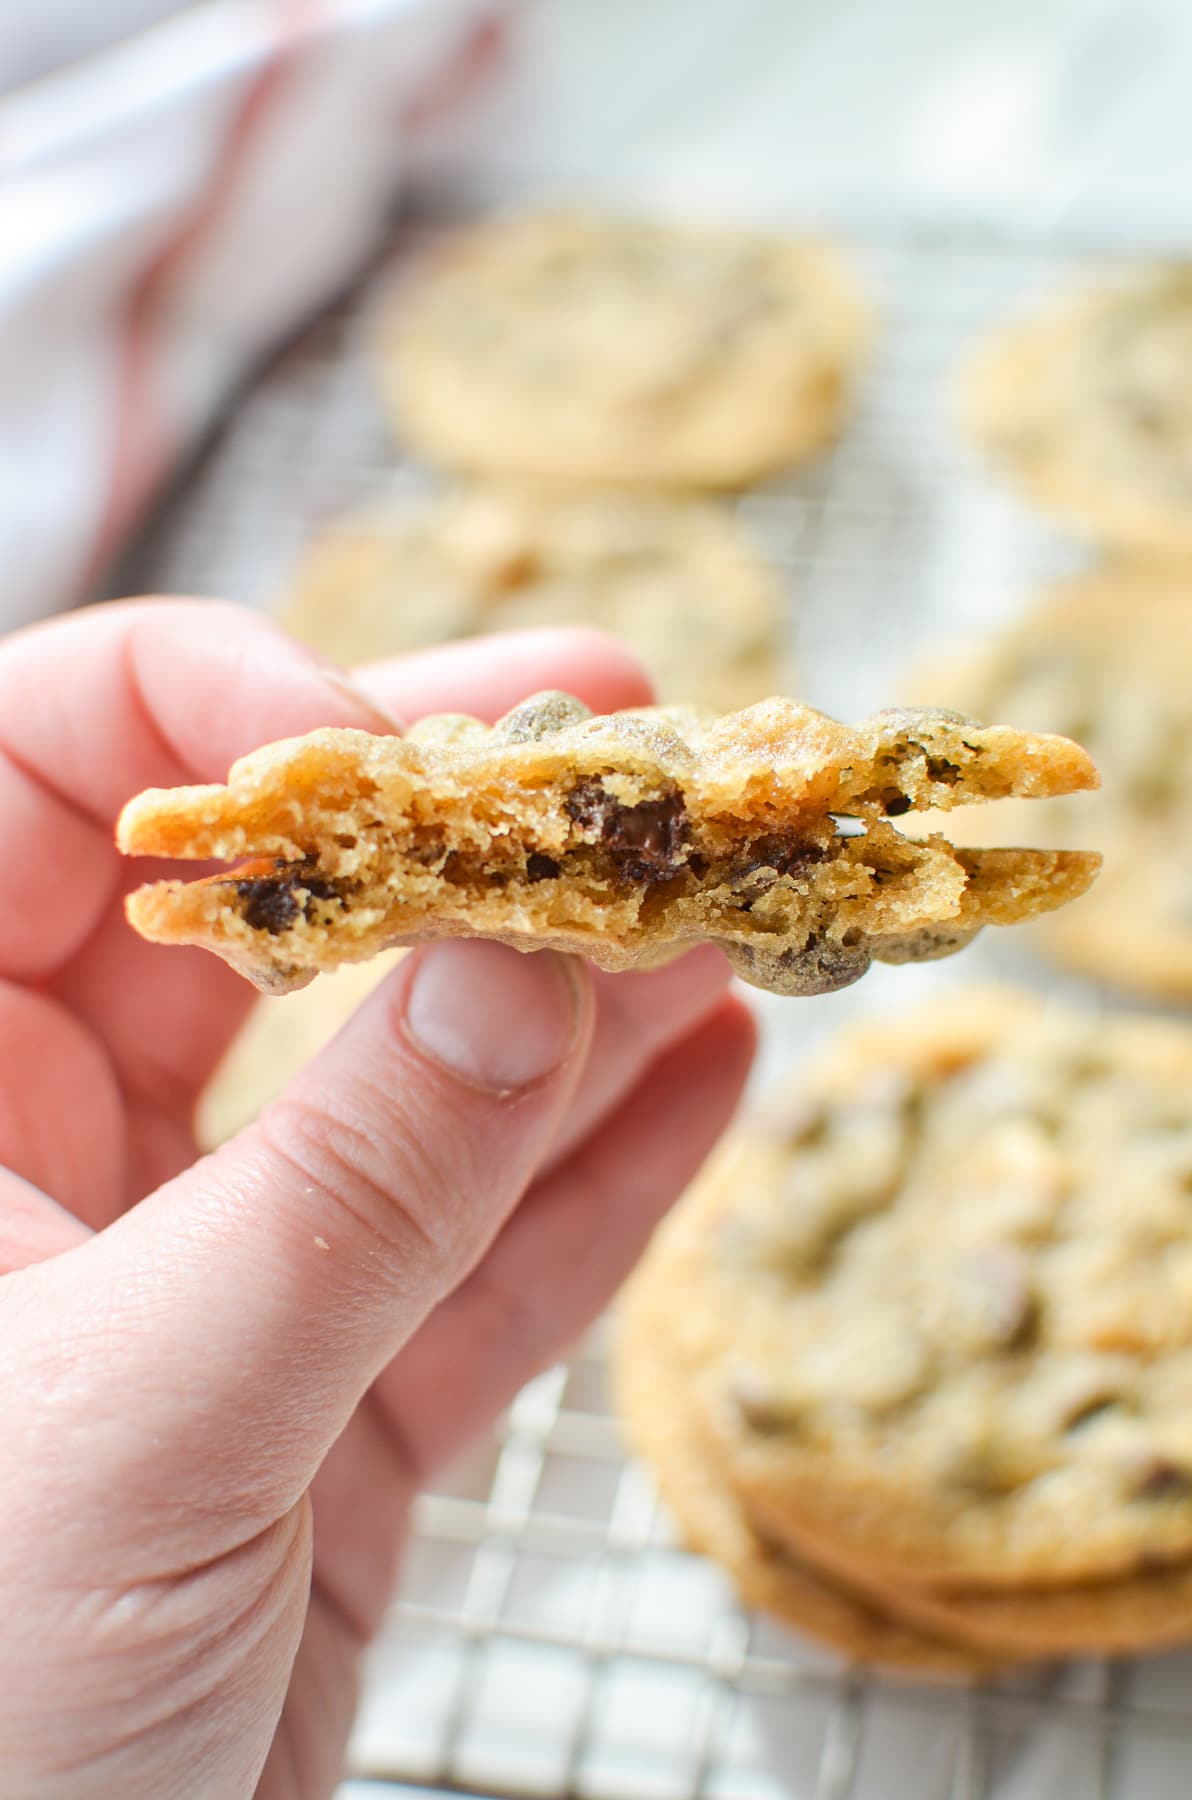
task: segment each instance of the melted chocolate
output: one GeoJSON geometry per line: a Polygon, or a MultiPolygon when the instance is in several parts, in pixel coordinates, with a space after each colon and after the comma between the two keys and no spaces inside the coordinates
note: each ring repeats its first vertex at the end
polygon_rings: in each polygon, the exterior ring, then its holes
{"type": "MultiPolygon", "coordinates": [[[[793,836],[772,835],[755,840],[749,847],[748,859],[733,866],[731,877],[734,888],[744,885],[757,876],[795,876],[826,859],[828,853],[822,845],[793,836]]],[[[764,880],[759,884],[763,892],[767,884],[764,880]]]]}
{"type": "Polygon", "coordinates": [[[598,779],[581,781],[566,799],[566,811],[572,820],[585,829],[598,831],[619,873],[627,880],[647,884],[671,878],[686,861],[685,848],[691,827],[682,796],[676,791],[628,808],[607,791],[598,779]]]}
{"type": "Polygon", "coordinates": [[[300,914],[310,920],[312,900],[336,900],[341,897],[333,883],[312,873],[282,864],[276,874],[240,879],[231,884],[244,904],[243,917],[250,927],[276,936],[293,926],[300,914]],[[299,900],[300,892],[306,898],[299,900]]]}

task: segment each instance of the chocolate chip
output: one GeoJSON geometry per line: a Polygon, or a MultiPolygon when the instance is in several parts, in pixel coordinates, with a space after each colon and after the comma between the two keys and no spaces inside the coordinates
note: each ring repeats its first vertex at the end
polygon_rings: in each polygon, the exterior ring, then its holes
{"type": "Polygon", "coordinates": [[[447,854],[445,833],[439,827],[428,827],[420,829],[406,852],[411,861],[440,873],[447,854]]]}
{"type": "Polygon", "coordinates": [[[1164,409],[1149,396],[1130,391],[1123,391],[1116,396],[1116,405],[1129,424],[1144,435],[1161,438],[1168,434],[1172,425],[1172,420],[1164,409]]]}
{"type": "Polygon", "coordinates": [[[909,796],[901,793],[896,793],[884,799],[884,810],[886,815],[892,817],[902,816],[911,809],[912,802],[909,796]]]}
{"type": "Polygon", "coordinates": [[[620,874],[629,880],[645,884],[671,878],[683,864],[690,825],[683,798],[677,791],[628,807],[607,791],[597,778],[580,782],[567,798],[564,806],[570,818],[586,830],[598,830],[620,874]]]}
{"type": "Polygon", "coordinates": [[[729,1390],[730,1402],[742,1427],[751,1434],[763,1437],[771,1437],[790,1434],[798,1428],[799,1416],[794,1406],[780,1395],[763,1375],[753,1370],[740,1370],[732,1377],[729,1390]]]}
{"type": "Polygon", "coordinates": [[[1121,1397],[1109,1393],[1102,1395],[1094,1395],[1088,1398],[1073,1411],[1063,1422],[1063,1428],[1066,1433],[1077,1431],[1121,1405],[1121,1397]]]}
{"type": "Polygon", "coordinates": [[[972,941],[980,928],[971,928],[942,924],[921,926],[907,932],[887,935],[874,940],[874,952],[880,961],[893,964],[903,964],[936,960],[952,954],[972,941]]]}
{"type": "Polygon", "coordinates": [[[929,780],[943,785],[952,786],[959,780],[961,772],[959,766],[944,758],[927,755],[926,760],[926,772],[929,780]]]}
{"type": "Polygon", "coordinates": [[[780,876],[793,876],[826,859],[827,852],[820,844],[793,836],[770,835],[752,842],[748,850],[748,860],[742,864],[734,864],[732,878],[734,885],[739,885],[758,872],[780,876]]]}
{"type": "Polygon", "coordinates": [[[592,716],[590,710],[573,696],[555,691],[547,691],[532,696],[501,718],[493,729],[493,741],[501,743],[517,744],[539,741],[583,722],[592,716]]]}
{"type": "Polygon", "coordinates": [[[831,1114],[824,1103],[804,1095],[798,1095],[789,1101],[781,1122],[785,1144],[789,1150],[809,1148],[824,1141],[829,1133],[831,1114]]]}
{"type": "Polygon", "coordinates": [[[233,883],[237,895],[244,901],[243,914],[246,923],[254,930],[264,930],[273,936],[291,927],[299,916],[300,906],[292,884],[273,877],[245,878],[233,883]]]}
{"type": "Polygon", "coordinates": [[[1021,1349],[1033,1339],[1039,1322],[1039,1302],[1032,1288],[1026,1260],[1018,1250],[1004,1246],[994,1246],[973,1252],[964,1259],[958,1272],[961,1280],[961,1297],[967,1303],[972,1323],[983,1342],[991,1346],[1006,1349],[1021,1349]]]}
{"type": "Polygon", "coordinates": [[[597,779],[585,779],[576,786],[565,799],[565,811],[575,823],[586,829],[603,828],[609,809],[617,804],[597,779]]]}
{"type": "Polygon", "coordinates": [[[852,984],[866,972],[870,963],[870,956],[867,950],[812,936],[800,951],[785,951],[779,959],[787,985],[782,991],[807,995],[830,993],[852,984]]]}
{"type": "Polygon", "coordinates": [[[558,878],[562,866],[554,859],[542,853],[532,853],[526,858],[526,879],[531,883],[558,878]]]}
{"type": "Polygon", "coordinates": [[[290,928],[301,914],[309,921],[312,916],[312,900],[339,900],[341,896],[333,883],[312,873],[280,863],[276,875],[244,878],[231,883],[243,903],[243,917],[250,927],[276,936],[290,928]]]}
{"type": "Polygon", "coordinates": [[[310,901],[314,899],[337,901],[342,898],[335,884],[331,880],[310,874],[304,874],[295,881],[297,886],[306,891],[307,899],[303,907],[309,919],[311,912],[310,901]]]}
{"type": "Polygon", "coordinates": [[[1186,1497],[1192,1490],[1192,1473],[1160,1452],[1146,1458],[1139,1470],[1134,1485],[1135,1498],[1151,1501],[1186,1497]]]}

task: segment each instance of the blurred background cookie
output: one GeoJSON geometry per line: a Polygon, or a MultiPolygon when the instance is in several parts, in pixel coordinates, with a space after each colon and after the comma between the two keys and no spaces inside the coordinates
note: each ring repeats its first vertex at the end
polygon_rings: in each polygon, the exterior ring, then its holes
{"type": "Polygon", "coordinates": [[[383,387],[401,439],[430,460],[464,472],[621,487],[734,488],[795,462],[835,435],[868,334],[867,310],[832,252],[796,238],[687,227],[578,212],[547,212],[482,223],[442,247],[416,284],[397,293],[383,322],[378,349],[383,387]]]}
{"type": "Polygon", "coordinates": [[[590,494],[553,495],[495,488],[463,488],[356,515],[333,526],[311,546],[296,572],[280,617],[295,634],[344,665],[395,654],[445,640],[499,630],[582,622],[613,632],[637,651],[656,680],[663,700],[693,700],[730,711],[790,686],[782,650],[782,585],[729,513],[714,505],[640,495],[590,494]]]}
{"type": "Polygon", "coordinates": [[[1192,554],[1192,263],[1149,266],[1112,283],[1080,289],[995,334],[972,358],[962,381],[962,413],[969,432],[1030,500],[1092,540],[1147,553],[1192,554]]]}
{"type": "Polygon", "coordinates": [[[1001,841],[1098,849],[1105,856],[1100,879],[1074,906],[1031,927],[1039,943],[1065,964],[1099,980],[1169,1001],[1192,1002],[1192,573],[1117,567],[1058,586],[1020,620],[979,648],[919,672],[909,684],[914,697],[925,704],[945,693],[952,704],[982,716],[985,709],[1022,728],[1078,733],[1102,772],[1102,789],[1077,808],[1066,797],[1027,807],[1015,802],[963,818],[950,814],[948,832],[961,842],[987,841],[994,823],[1001,841]]]}

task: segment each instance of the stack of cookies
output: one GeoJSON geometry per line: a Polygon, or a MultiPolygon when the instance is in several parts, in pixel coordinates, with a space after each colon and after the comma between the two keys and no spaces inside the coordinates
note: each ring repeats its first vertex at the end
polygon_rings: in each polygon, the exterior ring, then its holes
{"type": "Polygon", "coordinates": [[[1070,1016],[1020,993],[960,993],[915,1015],[854,1030],[734,1141],[657,1237],[628,1294],[619,1345],[616,1386],[633,1444],[656,1465],[664,1495],[691,1543],[728,1563],[747,1597],[859,1659],[941,1675],[1090,1650],[1130,1651],[1192,1639],[1192,1032],[1164,1022],[1070,1016]]]}

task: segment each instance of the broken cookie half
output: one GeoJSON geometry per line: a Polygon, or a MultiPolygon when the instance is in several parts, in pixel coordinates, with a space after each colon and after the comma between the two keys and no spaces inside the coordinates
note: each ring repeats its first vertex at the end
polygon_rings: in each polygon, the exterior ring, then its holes
{"type": "Polygon", "coordinates": [[[594,716],[572,696],[550,692],[528,700],[491,727],[462,714],[428,717],[401,738],[330,729],[266,746],[235,763],[226,784],[144,792],[123,810],[116,837],[126,853],[237,864],[193,882],[160,881],[129,896],[128,918],[151,941],[204,945],[269,993],[303,987],[318,971],[370,957],[385,947],[443,936],[479,936],[582,954],[610,971],[659,964],[699,941],[717,942],[746,981],[783,994],[822,993],[856,981],[873,961],[909,962],[951,954],[986,924],[1010,924],[1056,908],[1086,891],[1101,861],[1095,854],[1018,849],[960,850],[938,835],[908,839],[889,822],[917,808],[943,809],[1011,796],[1050,797],[1099,785],[1088,753],[1066,739],[977,724],[949,711],[893,709],[852,728],[784,698],[724,716],[673,706],[594,716]]]}

